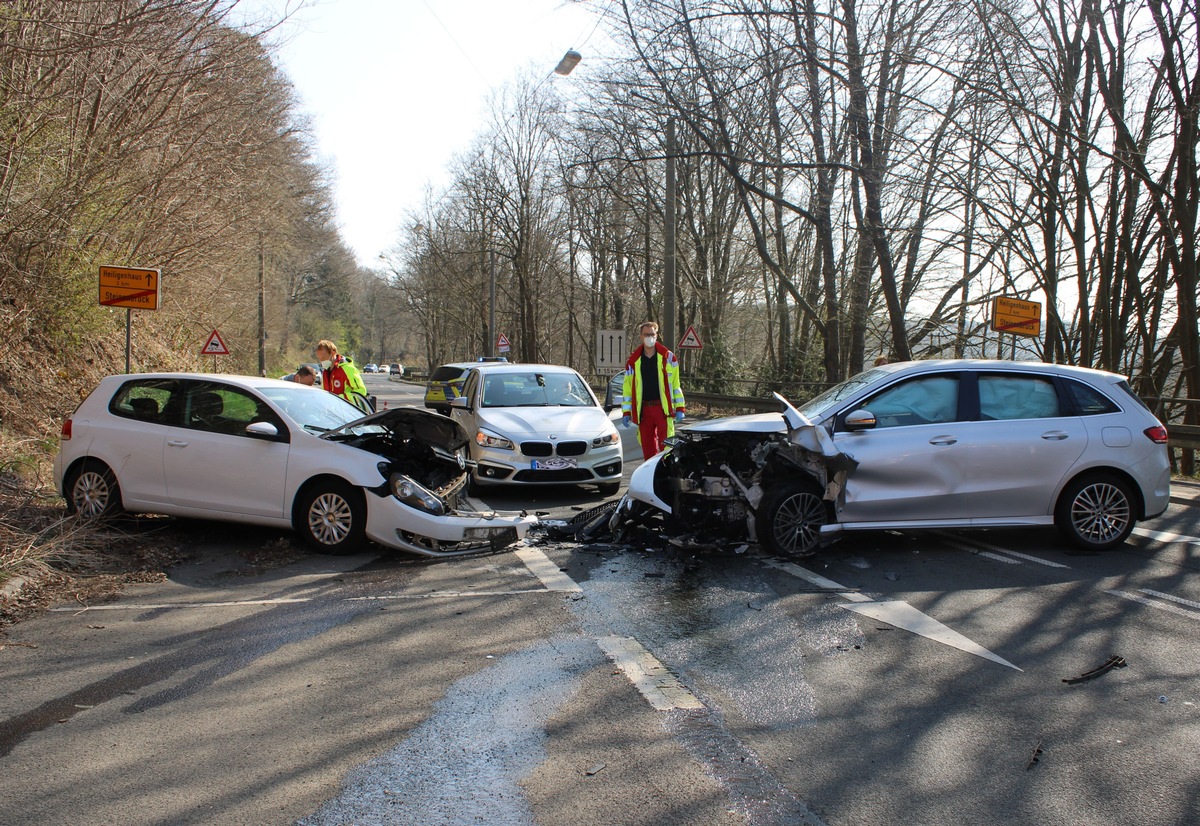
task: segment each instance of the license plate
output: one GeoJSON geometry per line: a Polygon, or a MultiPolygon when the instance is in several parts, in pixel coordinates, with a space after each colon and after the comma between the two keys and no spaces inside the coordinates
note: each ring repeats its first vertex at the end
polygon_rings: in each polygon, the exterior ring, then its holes
{"type": "Polygon", "coordinates": [[[573,458],[554,457],[549,459],[532,460],[531,467],[534,470],[559,470],[577,467],[577,460],[573,458]]]}

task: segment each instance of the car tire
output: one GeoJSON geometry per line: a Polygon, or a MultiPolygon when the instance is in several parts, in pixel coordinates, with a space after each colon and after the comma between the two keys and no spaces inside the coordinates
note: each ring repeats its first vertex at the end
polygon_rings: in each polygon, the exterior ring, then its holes
{"type": "Polygon", "coordinates": [[[820,527],[829,521],[829,510],[816,485],[797,482],[782,482],[766,495],[760,505],[756,522],[759,543],[768,552],[784,556],[807,556],[815,553],[818,545],[820,527]]]}
{"type": "Polygon", "coordinates": [[[1113,474],[1095,474],[1080,477],[1069,483],[1060,496],[1055,513],[1055,525],[1065,540],[1076,547],[1092,551],[1108,550],[1124,543],[1134,527],[1136,519],[1136,500],[1128,483],[1113,474]]]}
{"type": "Polygon", "coordinates": [[[604,497],[610,497],[616,495],[620,490],[621,482],[605,482],[598,485],[599,494],[604,497]]]}
{"type": "Polygon", "coordinates": [[[325,480],[317,483],[307,490],[300,501],[296,514],[296,527],[309,547],[318,552],[330,554],[345,554],[354,552],[363,544],[365,537],[366,507],[361,491],[340,480],[325,480]]]}
{"type": "Polygon", "coordinates": [[[100,461],[90,459],[83,462],[70,472],[64,486],[67,512],[84,520],[93,521],[108,519],[123,511],[119,484],[110,468],[100,461]]]}

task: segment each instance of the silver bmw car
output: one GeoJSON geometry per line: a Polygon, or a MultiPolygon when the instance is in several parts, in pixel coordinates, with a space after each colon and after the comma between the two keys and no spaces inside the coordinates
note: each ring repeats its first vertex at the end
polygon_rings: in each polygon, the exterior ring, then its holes
{"type": "Polygon", "coordinates": [[[475,464],[471,477],[474,484],[597,484],[603,496],[617,493],[622,479],[621,440],[614,425],[584,379],[570,367],[542,364],[485,363],[475,366],[466,376],[461,396],[450,401],[450,415],[468,432],[470,455],[475,464]]]}

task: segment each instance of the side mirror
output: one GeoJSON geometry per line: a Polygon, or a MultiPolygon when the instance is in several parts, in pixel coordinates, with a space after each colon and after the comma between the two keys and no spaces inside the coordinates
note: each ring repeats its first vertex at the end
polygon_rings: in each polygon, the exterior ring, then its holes
{"type": "Polygon", "coordinates": [[[468,399],[464,396],[459,396],[449,401],[449,407],[454,408],[469,410],[471,409],[468,399]]]}
{"type": "Polygon", "coordinates": [[[869,410],[863,409],[859,409],[846,414],[843,420],[846,430],[851,431],[857,431],[873,429],[876,427],[877,423],[876,417],[869,410]]]}
{"type": "Polygon", "coordinates": [[[276,426],[269,422],[253,422],[246,426],[244,433],[250,436],[270,440],[279,440],[279,432],[276,426]]]}

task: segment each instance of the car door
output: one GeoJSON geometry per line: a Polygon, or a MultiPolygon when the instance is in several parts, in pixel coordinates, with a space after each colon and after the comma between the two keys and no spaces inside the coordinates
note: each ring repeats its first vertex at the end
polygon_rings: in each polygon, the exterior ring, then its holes
{"type": "Polygon", "coordinates": [[[274,518],[287,517],[288,505],[285,495],[289,449],[288,431],[281,418],[261,399],[244,389],[216,382],[188,382],[182,408],[182,426],[169,433],[164,450],[164,466],[168,496],[175,505],[189,509],[274,518]],[[250,436],[244,430],[253,421],[267,421],[276,426],[284,438],[278,441],[250,436]]]}
{"type": "Polygon", "coordinates": [[[960,481],[962,505],[976,521],[1046,516],[1053,513],[1055,495],[1066,475],[1088,446],[1088,434],[1083,420],[1072,413],[1070,403],[1062,399],[1054,376],[1033,373],[980,371],[973,374],[977,384],[978,414],[967,428],[970,456],[969,473],[960,481]]]}
{"type": "Polygon", "coordinates": [[[163,462],[164,443],[170,429],[164,412],[179,383],[172,379],[135,379],[122,384],[107,408],[112,417],[98,419],[97,450],[117,473],[125,506],[131,509],[152,511],[168,502],[165,484],[163,462]]]}
{"type": "Polygon", "coordinates": [[[902,378],[869,397],[843,408],[836,417],[833,438],[837,448],[857,461],[857,466],[847,479],[837,521],[844,523],[877,523],[894,524],[965,519],[961,505],[962,481],[971,463],[965,430],[969,423],[962,421],[961,374],[953,372],[902,378]],[[874,428],[852,431],[845,427],[845,416],[854,410],[868,409],[877,420],[874,428]]]}

